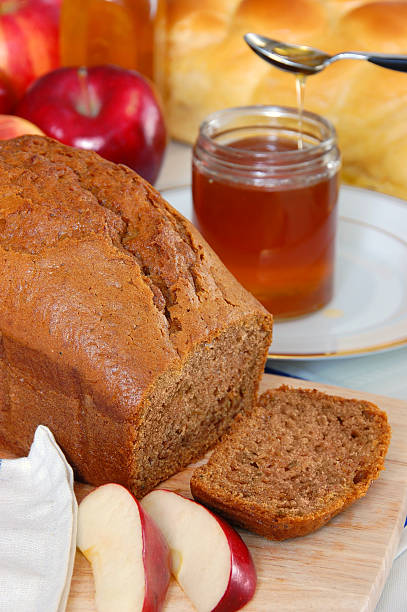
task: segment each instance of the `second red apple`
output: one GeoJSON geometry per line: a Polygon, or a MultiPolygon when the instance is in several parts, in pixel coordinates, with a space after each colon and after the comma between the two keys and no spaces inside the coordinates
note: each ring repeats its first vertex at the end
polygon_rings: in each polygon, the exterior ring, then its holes
{"type": "Polygon", "coordinates": [[[148,81],[136,72],[113,66],[106,65],[88,68],[62,68],[51,72],[38,79],[28,90],[16,109],[16,113],[37,125],[48,135],[68,145],[88,150],[95,151],[108,160],[129,166],[151,183],[155,182],[162,164],[166,143],[166,130],[160,104],[153,88],[148,81]]]}
{"type": "MultiPolygon", "coordinates": [[[[43,74],[59,65],[58,33],[59,29],[60,0],[1,0],[0,5],[0,68],[7,77],[14,93],[19,97],[24,93],[30,83],[43,74]]],[[[11,107],[3,108],[3,112],[8,112],[11,107]]]]}
{"type": "Polygon", "coordinates": [[[41,130],[30,122],[17,116],[12,115],[0,114],[0,140],[6,140],[27,134],[40,135],[44,135],[41,130]]]}

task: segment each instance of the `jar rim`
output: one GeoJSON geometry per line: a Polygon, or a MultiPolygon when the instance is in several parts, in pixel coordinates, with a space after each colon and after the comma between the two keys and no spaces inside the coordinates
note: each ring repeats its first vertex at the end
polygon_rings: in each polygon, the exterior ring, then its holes
{"type": "MultiPolygon", "coordinates": [[[[219,152],[231,154],[237,159],[241,157],[247,157],[248,153],[247,149],[234,146],[232,151],[230,145],[217,142],[215,137],[227,132],[221,129],[227,127],[227,123],[238,117],[263,117],[271,119],[285,118],[301,120],[304,130],[306,125],[322,128],[322,137],[314,144],[307,145],[304,149],[296,149],[280,151],[256,151],[250,150],[250,156],[260,162],[267,159],[286,160],[294,163],[301,160],[306,155],[314,155],[330,149],[335,146],[337,136],[335,126],[327,119],[311,111],[305,110],[300,114],[298,108],[286,106],[270,105],[248,105],[217,110],[206,117],[200,124],[199,137],[209,145],[215,145],[219,152]]],[[[265,124],[258,127],[271,128],[275,126],[265,124]]],[[[231,127],[230,132],[240,129],[231,127]]]]}
{"type": "Polygon", "coordinates": [[[337,172],[340,166],[340,154],[336,142],[336,130],[330,121],[310,111],[304,111],[299,122],[300,115],[297,108],[281,106],[263,105],[254,105],[222,109],[211,114],[202,122],[193,152],[193,164],[200,171],[215,178],[221,176],[223,181],[250,184],[266,188],[289,188],[294,184],[302,185],[321,181],[337,172]],[[291,138],[295,135],[298,143],[299,125],[302,129],[301,133],[306,142],[306,146],[281,151],[277,149],[255,150],[246,147],[238,148],[239,138],[231,139],[222,145],[222,137],[236,136],[238,131],[248,134],[248,138],[273,132],[277,139],[282,136],[291,138]]]}

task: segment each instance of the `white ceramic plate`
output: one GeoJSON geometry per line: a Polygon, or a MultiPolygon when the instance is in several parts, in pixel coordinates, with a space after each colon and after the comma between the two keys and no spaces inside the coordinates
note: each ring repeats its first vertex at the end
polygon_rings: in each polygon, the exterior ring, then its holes
{"type": "MultiPolygon", "coordinates": [[[[273,340],[269,356],[288,359],[321,359],[339,357],[348,357],[387,350],[407,344],[407,202],[379,193],[351,187],[342,186],[339,200],[339,223],[335,288],[335,296],[328,306],[313,314],[293,320],[275,322],[273,340]]],[[[192,213],[191,187],[180,187],[163,191],[164,197],[187,218],[191,219],[192,213]]]]}

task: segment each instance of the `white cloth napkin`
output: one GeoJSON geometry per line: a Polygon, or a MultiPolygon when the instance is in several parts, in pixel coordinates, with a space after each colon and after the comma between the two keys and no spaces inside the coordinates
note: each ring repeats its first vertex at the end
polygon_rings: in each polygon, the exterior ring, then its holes
{"type": "Polygon", "coordinates": [[[77,518],[77,504],[73,489],[73,477],[72,470],[49,429],[43,426],[38,426],[28,457],[0,461],[0,612],[63,612],[66,608],[73,568],[76,540],[77,518]]]}

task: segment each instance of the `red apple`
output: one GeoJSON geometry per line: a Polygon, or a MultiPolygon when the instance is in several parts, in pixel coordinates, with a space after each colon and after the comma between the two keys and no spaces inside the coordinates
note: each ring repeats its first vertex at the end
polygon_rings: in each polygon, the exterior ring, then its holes
{"type": "Polygon", "coordinates": [[[233,612],[243,607],[253,596],[256,586],[256,574],[253,562],[247,547],[237,532],[222,519],[215,515],[203,506],[176,493],[166,490],[154,490],[141,500],[142,506],[158,526],[166,539],[172,555],[172,573],[198,612],[233,612]]]}
{"type": "Polygon", "coordinates": [[[15,94],[13,90],[9,80],[4,73],[0,69],[0,114],[7,114],[11,112],[15,104],[16,100],[15,94]]]}
{"type": "Polygon", "coordinates": [[[13,86],[15,92],[19,98],[30,83],[43,74],[59,66],[59,22],[60,0],[2,0],[0,4],[0,68],[6,74],[13,86]]]}
{"type": "Polygon", "coordinates": [[[66,144],[76,147],[95,151],[107,159],[117,163],[122,163],[132,168],[151,183],[155,181],[162,163],[166,142],[166,132],[162,113],[158,100],[150,83],[138,73],[115,66],[107,65],[88,68],[61,68],[42,77],[31,86],[17,107],[16,112],[39,126],[46,134],[66,144]]]}
{"type": "Polygon", "coordinates": [[[101,612],[158,612],[162,607],[170,580],[170,558],[168,548],[160,531],[135,498],[122,485],[108,484],[95,489],[79,504],[78,519],[77,546],[92,565],[95,584],[95,598],[97,610],[101,612]]]}
{"type": "Polygon", "coordinates": [[[20,117],[12,115],[0,115],[0,140],[4,140],[13,138],[21,135],[28,134],[33,134],[44,135],[44,133],[36,126],[30,122],[20,117]]]}

